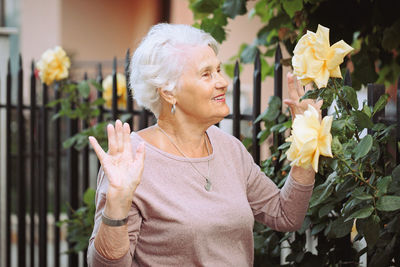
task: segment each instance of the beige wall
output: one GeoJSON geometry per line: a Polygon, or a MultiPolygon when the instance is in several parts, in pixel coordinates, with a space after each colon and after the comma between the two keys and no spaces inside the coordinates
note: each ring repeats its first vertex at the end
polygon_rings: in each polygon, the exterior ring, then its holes
{"type": "Polygon", "coordinates": [[[61,18],[61,41],[66,50],[71,54],[76,61],[96,61],[111,60],[114,56],[123,57],[127,49],[135,47],[137,43],[145,34],[148,30],[150,26],[158,21],[159,15],[158,5],[159,0],[145,0],[147,1],[135,0],[66,0],[62,1],[61,18]]]}

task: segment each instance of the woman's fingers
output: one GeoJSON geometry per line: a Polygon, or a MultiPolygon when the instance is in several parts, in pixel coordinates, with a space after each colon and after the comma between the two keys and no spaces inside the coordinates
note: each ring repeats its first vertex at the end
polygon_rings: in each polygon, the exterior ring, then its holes
{"type": "Polygon", "coordinates": [[[118,152],[122,152],[124,148],[123,135],[123,131],[122,122],[119,120],[118,119],[115,123],[115,127],[116,137],[117,148],[118,152]]]}
{"type": "Polygon", "coordinates": [[[112,124],[108,124],[107,126],[108,144],[108,153],[111,155],[113,155],[117,153],[117,146],[116,135],[114,127],[112,124]]]}
{"type": "Polygon", "coordinates": [[[131,155],[132,155],[132,148],[130,134],[130,127],[128,123],[124,123],[123,126],[123,139],[124,153],[125,151],[131,155]]]}
{"type": "Polygon", "coordinates": [[[298,93],[296,88],[296,84],[294,75],[292,73],[288,72],[287,74],[288,90],[289,98],[295,100],[299,99],[298,93]]]}
{"type": "Polygon", "coordinates": [[[91,136],[89,136],[89,141],[93,148],[100,162],[104,162],[103,161],[107,155],[106,153],[101,147],[95,137],[91,136]]]}
{"type": "Polygon", "coordinates": [[[139,184],[143,172],[145,153],[145,147],[144,142],[141,142],[138,146],[136,150],[135,157],[133,165],[134,170],[136,173],[137,179],[137,184],[139,184]]]}

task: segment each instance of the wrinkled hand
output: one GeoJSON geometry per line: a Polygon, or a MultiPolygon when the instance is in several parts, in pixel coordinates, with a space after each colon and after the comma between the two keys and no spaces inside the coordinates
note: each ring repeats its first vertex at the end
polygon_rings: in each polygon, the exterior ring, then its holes
{"type": "Polygon", "coordinates": [[[304,90],[300,82],[293,74],[289,72],[287,76],[289,99],[284,99],[283,102],[284,104],[288,105],[292,116],[292,121],[297,114],[303,114],[308,108],[309,104],[313,106],[320,114],[320,121],[321,119],[321,107],[324,101],[320,100],[316,102],[312,99],[305,99],[300,102],[300,98],[304,95],[306,91],[311,90],[312,88],[311,84],[306,85],[304,90]]]}
{"type": "Polygon", "coordinates": [[[107,127],[108,141],[108,154],[103,150],[94,137],[89,137],[89,140],[101,164],[107,178],[109,182],[104,213],[109,217],[113,219],[121,219],[126,217],[130,208],[134,192],[139,184],[142,176],[144,159],[144,142],[139,145],[134,156],[132,149],[130,137],[130,126],[125,122],[123,126],[121,120],[116,120],[115,127],[110,124],[107,127]]]}

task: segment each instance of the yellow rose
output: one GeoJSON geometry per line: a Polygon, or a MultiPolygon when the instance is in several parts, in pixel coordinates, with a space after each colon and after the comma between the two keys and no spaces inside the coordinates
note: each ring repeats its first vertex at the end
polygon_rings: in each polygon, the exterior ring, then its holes
{"type": "MultiPolygon", "coordinates": [[[[117,94],[118,98],[117,102],[119,108],[125,108],[126,106],[127,101],[126,80],[125,75],[121,74],[122,73],[117,73],[117,94]]],[[[106,102],[105,101],[105,105],[108,109],[112,107],[112,75],[108,75],[103,81],[102,85],[104,89],[103,94],[103,98],[106,102]]]]}
{"type": "Polygon", "coordinates": [[[315,172],[318,172],[318,166],[319,156],[321,155],[329,157],[333,157],[331,150],[332,135],[330,133],[333,116],[325,116],[320,123],[318,111],[312,106],[308,104],[308,108],[303,115],[297,115],[293,122],[291,136],[285,141],[290,141],[292,142],[290,147],[286,153],[288,160],[292,161],[290,165],[294,165],[306,168],[311,165],[315,172]]]}
{"type": "Polygon", "coordinates": [[[328,82],[329,77],[333,77],[342,78],[339,65],[343,62],[344,57],[354,49],[342,40],[330,46],[329,37],[329,29],[323,26],[319,25],[316,33],[309,31],[303,36],[301,38],[297,44],[293,52],[292,65],[294,69],[294,73],[304,86],[305,85],[313,81],[314,81],[318,88],[326,87],[328,82]]]}
{"type": "Polygon", "coordinates": [[[39,76],[42,82],[47,85],[51,85],[55,81],[59,81],[68,77],[68,70],[70,67],[70,60],[66,54],[66,52],[59,46],[57,46],[53,49],[49,49],[42,54],[41,59],[37,62],[36,66],[39,72],[39,76]]]}

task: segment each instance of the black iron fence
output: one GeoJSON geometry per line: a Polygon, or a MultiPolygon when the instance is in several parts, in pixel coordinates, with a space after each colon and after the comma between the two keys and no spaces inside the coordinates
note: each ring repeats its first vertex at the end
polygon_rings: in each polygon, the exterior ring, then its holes
{"type": "MultiPolygon", "coordinates": [[[[64,121],[60,119],[50,120],[51,116],[59,111],[60,106],[48,107],[49,100],[58,99],[62,96],[57,85],[51,88],[39,83],[35,73],[33,61],[30,72],[29,105],[24,102],[24,91],[22,61],[20,57],[17,78],[17,99],[16,103],[11,102],[12,88],[12,76],[9,62],[6,80],[6,103],[0,103],[0,111],[6,112],[6,177],[0,179],[6,179],[6,232],[2,235],[6,246],[5,258],[6,266],[36,266],[45,267],[49,265],[48,258],[52,257],[53,266],[60,266],[60,242],[61,238],[60,228],[54,225],[52,229],[48,229],[47,218],[48,214],[53,214],[54,220],[59,222],[63,204],[66,200],[72,209],[77,209],[82,201],[82,195],[89,185],[89,177],[96,174],[90,172],[93,161],[90,161],[88,146],[79,151],[73,147],[62,149],[62,140],[72,136],[82,129],[88,127],[87,123],[74,119],[64,121]],[[18,227],[17,234],[16,262],[12,262],[11,251],[11,214],[17,214],[18,227]],[[48,254],[48,231],[52,231],[53,239],[53,250],[48,254]],[[38,245],[34,243],[37,235],[38,245]],[[34,220],[38,216],[38,223],[34,220]],[[29,220],[29,229],[26,228],[29,220]]],[[[261,70],[260,57],[257,52],[254,63],[253,86],[253,103],[252,114],[240,114],[240,89],[239,66],[236,62],[233,81],[233,92],[232,113],[225,118],[232,120],[232,129],[233,135],[239,138],[241,133],[240,124],[241,120],[254,121],[260,113],[261,91],[261,70]]],[[[128,122],[135,131],[146,127],[154,122],[152,115],[147,111],[138,107],[131,99],[129,89],[127,93],[128,98],[126,109],[118,109],[117,98],[117,62],[115,58],[112,71],[113,83],[113,94],[111,109],[106,109],[102,106],[97,107],[100,112],[96,122],[104,121],[105,114],[110,114],[113,121],[123,114],[131,114],[132,118],[128,122]]],[[[282,99],[282,55],[279,46],[275,53],[274,82],[274,94],[282,99]]],[[[260,123],[255,123],[252,129],[252,154],[256,162],[260,164],[260,148],[257,137],[260,130],[260,123]]],[[[373,105],[382,93],[382,87],[377,85],[368,85],[368,104],[373,105]]],[[[400,141],[400,82],[397,91],[396,142],[400,141]]],[[[79,257],[75,254],[68,254],[68,266],[79,266],[79,257]]],[[[125,60],[124,71],[128,82],[129,78],[129,60],[130,54],[128,49],[125,60]]],[[[99,64],[96,79],[100,84],[103,79],[102,68],[99,64]]],[[[344,80],[347,85],[352,84],[348,72],[344,80]]],[[[397,162],[399,162],[399,153],[397,148],[397,162]]],[[[101,98],[103,93],[99,92],[97,97],[101,98]]]]}

